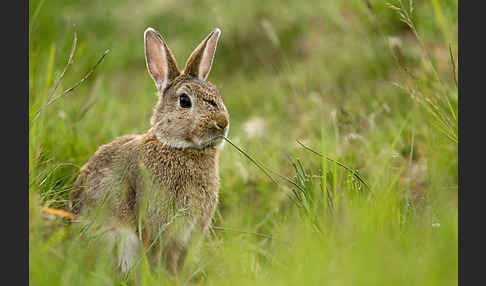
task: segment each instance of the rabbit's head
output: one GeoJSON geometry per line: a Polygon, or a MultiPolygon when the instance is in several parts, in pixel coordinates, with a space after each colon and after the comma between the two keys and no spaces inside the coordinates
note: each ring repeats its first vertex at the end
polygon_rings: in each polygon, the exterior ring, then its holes
{"type": "Polygon", "coordinates": [[[229,115],[217,88],[206,80],[210,71],[220,33],[219,29],[213,30],[196,48],[188,59],[183,72],[179,71],[174,57],[160,34],[151,28],[147,28],[144,33],[146,62],[148,71],[155,82],[159,99],[154,109],[151,121],[151,125],[157,138],[163,143],[176,148],[194,148],[201,149],[221,146],[224,141],[222,137],[227,135],[229,128],[229,115]]]}

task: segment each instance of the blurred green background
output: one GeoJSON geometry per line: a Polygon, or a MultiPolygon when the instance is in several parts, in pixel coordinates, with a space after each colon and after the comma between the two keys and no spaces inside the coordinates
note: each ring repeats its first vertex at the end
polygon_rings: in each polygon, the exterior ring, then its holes
{"type": "MultiPolygon", "coordinates": [[[[40,207],[65,208],[67,196],[79,169],[100,146],[124,134],[146,132],[156,98],[154,84],[146,70],[143,47],[143,31],[150,26],[162,33],[181,69],[194,48],[215,26],[223,30],[208,81],[219,87],[231,117],[230,139],[254,159],[275,172],[276,185],[259,169],[228,143],[223,148],[220,159],[221,190],[219,207],[210,233],[191,249],[177,284],[237,285],[457,285],[457,191],[457,1],[375,1],[371,0],[297,1],[60,1],[30,0],[29,5],[29,276],[31,285],[123,285],[127,283],[113,275],[111,257],[96,240],[81,239],[77,226],[41,212],[40,207]],[[363,186],[349,171],[302,148],[295,140],[356,170],[370,187],[363,186]],[[85,76],[108,48],[109,53],[86,80],[70,93],[62,94],[85,76]],[[58,80],[68,61],[76,33],[77,39],[73,61],[62,78],[58,80]]],[[[143,259],[136,277],[144,285],[173,284],[161,267],[152,267],[143,259]]]]}

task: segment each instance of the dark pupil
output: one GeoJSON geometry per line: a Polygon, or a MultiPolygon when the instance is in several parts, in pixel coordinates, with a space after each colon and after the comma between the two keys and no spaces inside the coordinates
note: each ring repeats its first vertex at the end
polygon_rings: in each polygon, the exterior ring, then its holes
{"type": "Polygon", "coordinates": [[[191,106],[191,101],[189,97],[185,94],[182,94],[180,97],[180,106],[183,108],[190,108],[191,106]]]}

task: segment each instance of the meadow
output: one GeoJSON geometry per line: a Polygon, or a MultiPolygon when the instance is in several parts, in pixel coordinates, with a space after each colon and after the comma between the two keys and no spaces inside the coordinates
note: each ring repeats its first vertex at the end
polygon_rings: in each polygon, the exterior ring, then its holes
{"type": "Polygon", "coordinates": [[[61,1],[29,0],[29,280],[31,285],[128,285],[130,280],[120,280],[113,272],[112,257],[95,238],[84,234],[80,227],[63,218],[43,212],[42,207],[65,209],[69,192],[80,169],[99,146],[125,134],[138,134],[146,131],[156,98],[154,84],[146,70],[143,46],[143,31],[150,25],[163,35],[181,68],[194,47],[216,26],[222,31],[209,81],[219,87],[231,118],[229,138],[244,154],[227,141],[220,155],[220,203],[209,234],[193,243],[177,283],[170,280],[162,267],[151,267],[146,258],[140,261],[137,279],[146,285],[458,285],[458,209],[457,64],[458,2],[453,0],[413,0],[249,1],[61,1]]]}

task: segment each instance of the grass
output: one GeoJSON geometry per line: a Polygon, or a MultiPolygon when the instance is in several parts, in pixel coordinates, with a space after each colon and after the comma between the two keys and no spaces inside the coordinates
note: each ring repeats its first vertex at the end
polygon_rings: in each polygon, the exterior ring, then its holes
{"type": "Polygon", "coordinates": [[[97,237],[84,235],[81,227],[41,211],[42,207],[65,208],[67,196],[80,169],[99,146],[125,134],[146,132],[156,98],[154,84],[146,72],[143,51],[143,31],[149,25],[162,32],[181,67],[194,47],[215,27],[220,27],[222,34],[209,80],[218,86],[231,116],[231,129],[220,157],[220,201],[211,232],[192,245],[178,282],[170,281],[160,265],[151,266],[145,258],[141,260],[136,278],[144,285],[176,284],[235,285],[456,285],[458,281],[457,134],[457,1],[360,1],[244,1],[148,1],[142,4],[114,1],[31,1],[29,27],[29,276],[31,285],[129,285],[112,272],[112,254],[97,237]]]}

